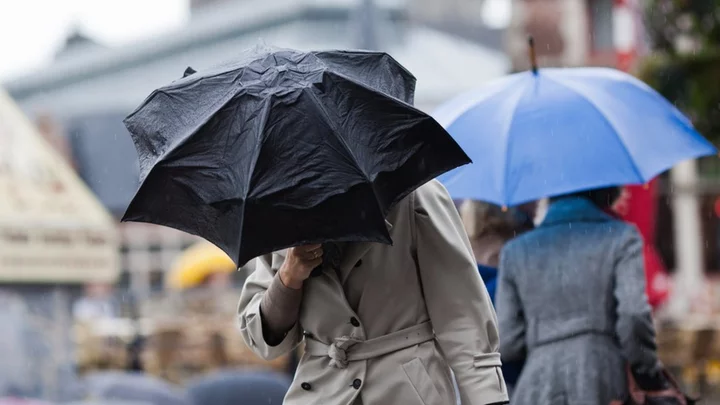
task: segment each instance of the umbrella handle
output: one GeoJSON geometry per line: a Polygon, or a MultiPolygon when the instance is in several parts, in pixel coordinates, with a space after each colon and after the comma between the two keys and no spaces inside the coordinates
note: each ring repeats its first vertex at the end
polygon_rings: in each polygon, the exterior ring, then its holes
{"type": "Polygon", "coordinates": [[[310,276],[310,278],[321,276],[323,272],[323,268],[322,265],[319,265],[311,271],[310,276]]]}
{"type": "Polygon", "coordinates": [[[528,45],[529,57],[533,74],[537,75],[538,69],[537,61],[537,57],[535,47],[535,42],[533,37],[529,35],[528,41],[528,45]]]}
{"type": "Polygon", "coordinates": [[[322,275],[324,266],[328,265],[333,268],[337,268],[340,264],[341,252],[336,244],[331,242],[327,242],[322,244],[324,252],[323,255],[323,263],[318,266],[311,271],[310,277],[317,277],[322,275]]]}
{"type": "Polygon", "coordinates": [[[183,75],[183,79],[184,78],[193,74],[196,73],[196,70],[191,67],[187,67],[183,75]]]}

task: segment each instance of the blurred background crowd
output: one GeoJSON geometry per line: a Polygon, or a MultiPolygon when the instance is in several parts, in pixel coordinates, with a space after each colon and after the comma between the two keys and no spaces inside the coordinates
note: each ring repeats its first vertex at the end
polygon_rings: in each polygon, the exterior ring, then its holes
{"type": "MultiPolygon", "coordinates": [[[[223,252],[191,236],[167,228],[118,221],[137,187],[138,159],[122,120],[150,91],[181,76],[183,67],[207,68],[258,42],[304,50],[357,48],[387,51],[418,78],[415,106],[429,112],[448,98],[507,74],[528,69],[526,38],[532,34],[541,66],[611,66],[637,75],[690,115],[699,131],[713,141],[720,133],[720,3],[713,0],[216,0],[109,1],[33,0],[22,2],[0,1],[0,310],[0,397],[33,397],[58,402],[83,400],[90,395],[80,377],[106,370],[142,372],[176,386],[199,384],[198,379],[231,371],[256,376],[271,371],[281,386],[293,372],[297,354],[267,364],[255,357],[236,334],[233,321],[239,290],[250,268],[238,270],[223,252]]],[[[618,214],[637,225],[652,250],[646,256],[648,295],[656,312],[661,354],[666,365],[678,371],[686,388],[710,398],[720,387],[720,239],[720,165],[715,157],[683,163],[646,186],[629,187],[618,214]]],[[[471,236],[479,231],[467,220],[471,236]]]]}

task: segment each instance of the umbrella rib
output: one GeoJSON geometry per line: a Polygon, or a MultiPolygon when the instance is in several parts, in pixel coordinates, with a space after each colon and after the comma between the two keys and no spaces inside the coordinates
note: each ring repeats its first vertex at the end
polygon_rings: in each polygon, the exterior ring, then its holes
{"type": "Polygon", "coordinates": [[[608,117],[605,112],[592,98],[587,96],[583,91],[574,88],[558,79],[547,76],[546,77],[550,80],[576,94],[580,96],[597,110],[602,119],[611,127],[613,133],[623,147],[624,150],[633,168],[641,182],[647,181],[642,174],[629,149],[619,133],[616,127],[608,117]]]}
{"type": "Polygon", "coordinates": [[[514,120],[515,113],[520,103],[520,101],[528,89],[521,87],[521,91],[518,91],[514,101],[514,104],[510,115],[511,119],[510,119],[506,129],[503,134],[508,139],[505,143],[505,149],[503,178],[501,180],[502,187],[503,189],[501,194],[506,203],[509,203],[510,199],[507,193],[507,185],[509,166],[508,162],[510,159],[512,137],[511,134],[512,125],[514,120]]]}
{"type": "MultiPolygon", "coordinates": [[[[138,187],[138,190],[144,184],[151,170],[159,163],[166,159],[169,155],[189,141],[196,132],[210,121],[211,117],[218,111],[226,106],[234,97],[230,97],[225,100],[217,103],[211,108],[214,112],[213,114],[209,114],[207,118],[202,120],[192,130],[185,134],[177,141],[160,154],[154,158],[154,162],[147,171],[147,172],[143,174],[143,169],[141,164],[141,181],[138,187]]],[[[156,94],[153,94],[135,111],[123,120],[123,121],[131,134],[132,139],[139,156],[141,149],[139,143],[140,139],[145,139],[146,137],[139,137],[127,126],[133,116],[137,114],[150,100],[156,94]],[[138,142],[135,141],[137,137],[138,142]]],[[[156,90],[158,94],[162,93],[168,96],[168,93],[163,90],[156,90]]],[[[234,88],[225,93],[225,97],[234,91],[234,88]]]]}
{"type": "Polygon", "coordinates": [[[459,95],[457,101],[451,101],[452,104],[443,105],[436,110],[432,115],[443,127],[447,128],[466,113],[474,108],[479,104],[485,102],[489,99],[503,92],[512,85],[523,78],[523,73],[517,73],[503,79],[499,83],[490,85],[486,84],[485,86],[493,86],[488,91],[483,91],[484,87],[476,88],[465,92],[459,95]]]}
{"type": "Polygon", "coordinates": [[[396,100],[413,108],[413,109],[417,109],[411,104],[406,102],[405,101],[385,92],[379,90],[365,84],[339,72],[333,71],[326,71],[325,74],[329,76],[335,76],[344,80],[354,85],[362,88],[366,90],[371,92],[380,93],[385,96],[394,100],[396,100]]]}
{"type": "Polygon", "coordinates": [[[245,190],[242,191],[243,199],[243,213],[241,217],[240,232],[240,240],[242,244],[243,230],[245,226],[244,220],[245,216],[245,212],[247,205],[248,195],[255,168],[257,164],[262,146],[265,140],[265,127],[267,123],[270,112],[270,104],[273,96],[272,94],[264,100],[265,104],[265,107],[260,128],[260,134],[256,139],[255,155],[252,162],[249,172],[248,182],[245,190]]]}
{"type": "Polygon", "coordinates": [[[374,186],[368,176],[362,168],[358,161],[354,155],[351,149],[332,122],[329,115],[316,95],[310,90],[306,89],[307,92],[310,96],[313,99],[314,103],[312,103],[325,118],[328,125],[332,131],[336,136],[339,140],[357,168],[368,183],[369,182],[373,187],[373,193],[376,194],[374,186]]]}
{"type": "Polygon", "coordinates": [[[325,118],[332,131],[339,140],[361,174],[369,185],[375,197],[375,200],[381,210],[383,209],[379,202],[379,197],[375,188],[374,182],[370,180],[368,176],[362,168],[353,153],[351,149],[334,125],[323,105],[311,89],[305,89],[315,103],[312,103],[325,118]]]}
{"type": "Polygon", "coordinates": [[[251,187],[250,186],[254,172],[256,166],[258,161],[262,145],[265,141],[265,127],[267,123],[270,113],[271,107],[271,101],[274,96],[275,95],[271,94],[264,99],[264,111],[262,117],[261,125],[259,126],[260,130],[260,135],[256,138],[255,153],[251,165],[249,169],[249,181],[247,185],[247,189],[243,191],[243,199],[247,201],[249,191],[251,187]]]}

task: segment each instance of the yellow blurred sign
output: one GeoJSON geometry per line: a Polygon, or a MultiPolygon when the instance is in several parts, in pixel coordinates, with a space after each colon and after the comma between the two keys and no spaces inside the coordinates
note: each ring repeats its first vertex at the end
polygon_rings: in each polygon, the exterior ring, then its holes
{"type": "Polygon", "coordinates": [[[119,273],[118,244],[114,220],[61,156],[47,142],[5,91],[0,90],[0,282],[71,282],[114,281],[119,273]]]}

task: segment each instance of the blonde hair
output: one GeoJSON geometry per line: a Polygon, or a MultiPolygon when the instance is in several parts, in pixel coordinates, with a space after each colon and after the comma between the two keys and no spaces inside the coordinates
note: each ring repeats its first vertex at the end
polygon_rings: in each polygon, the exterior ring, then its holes
{"type": "Polygon", "coordinates": [[[470,239],[475,239],[490,235],[494,236],[498,236],[504,239],[509,239],[513,237],[517,231],[517,227],[511,213],[496,205],[484,202],[471,200],[466,200],[460,205],[459,212],[466,231],[470,239]]]}

